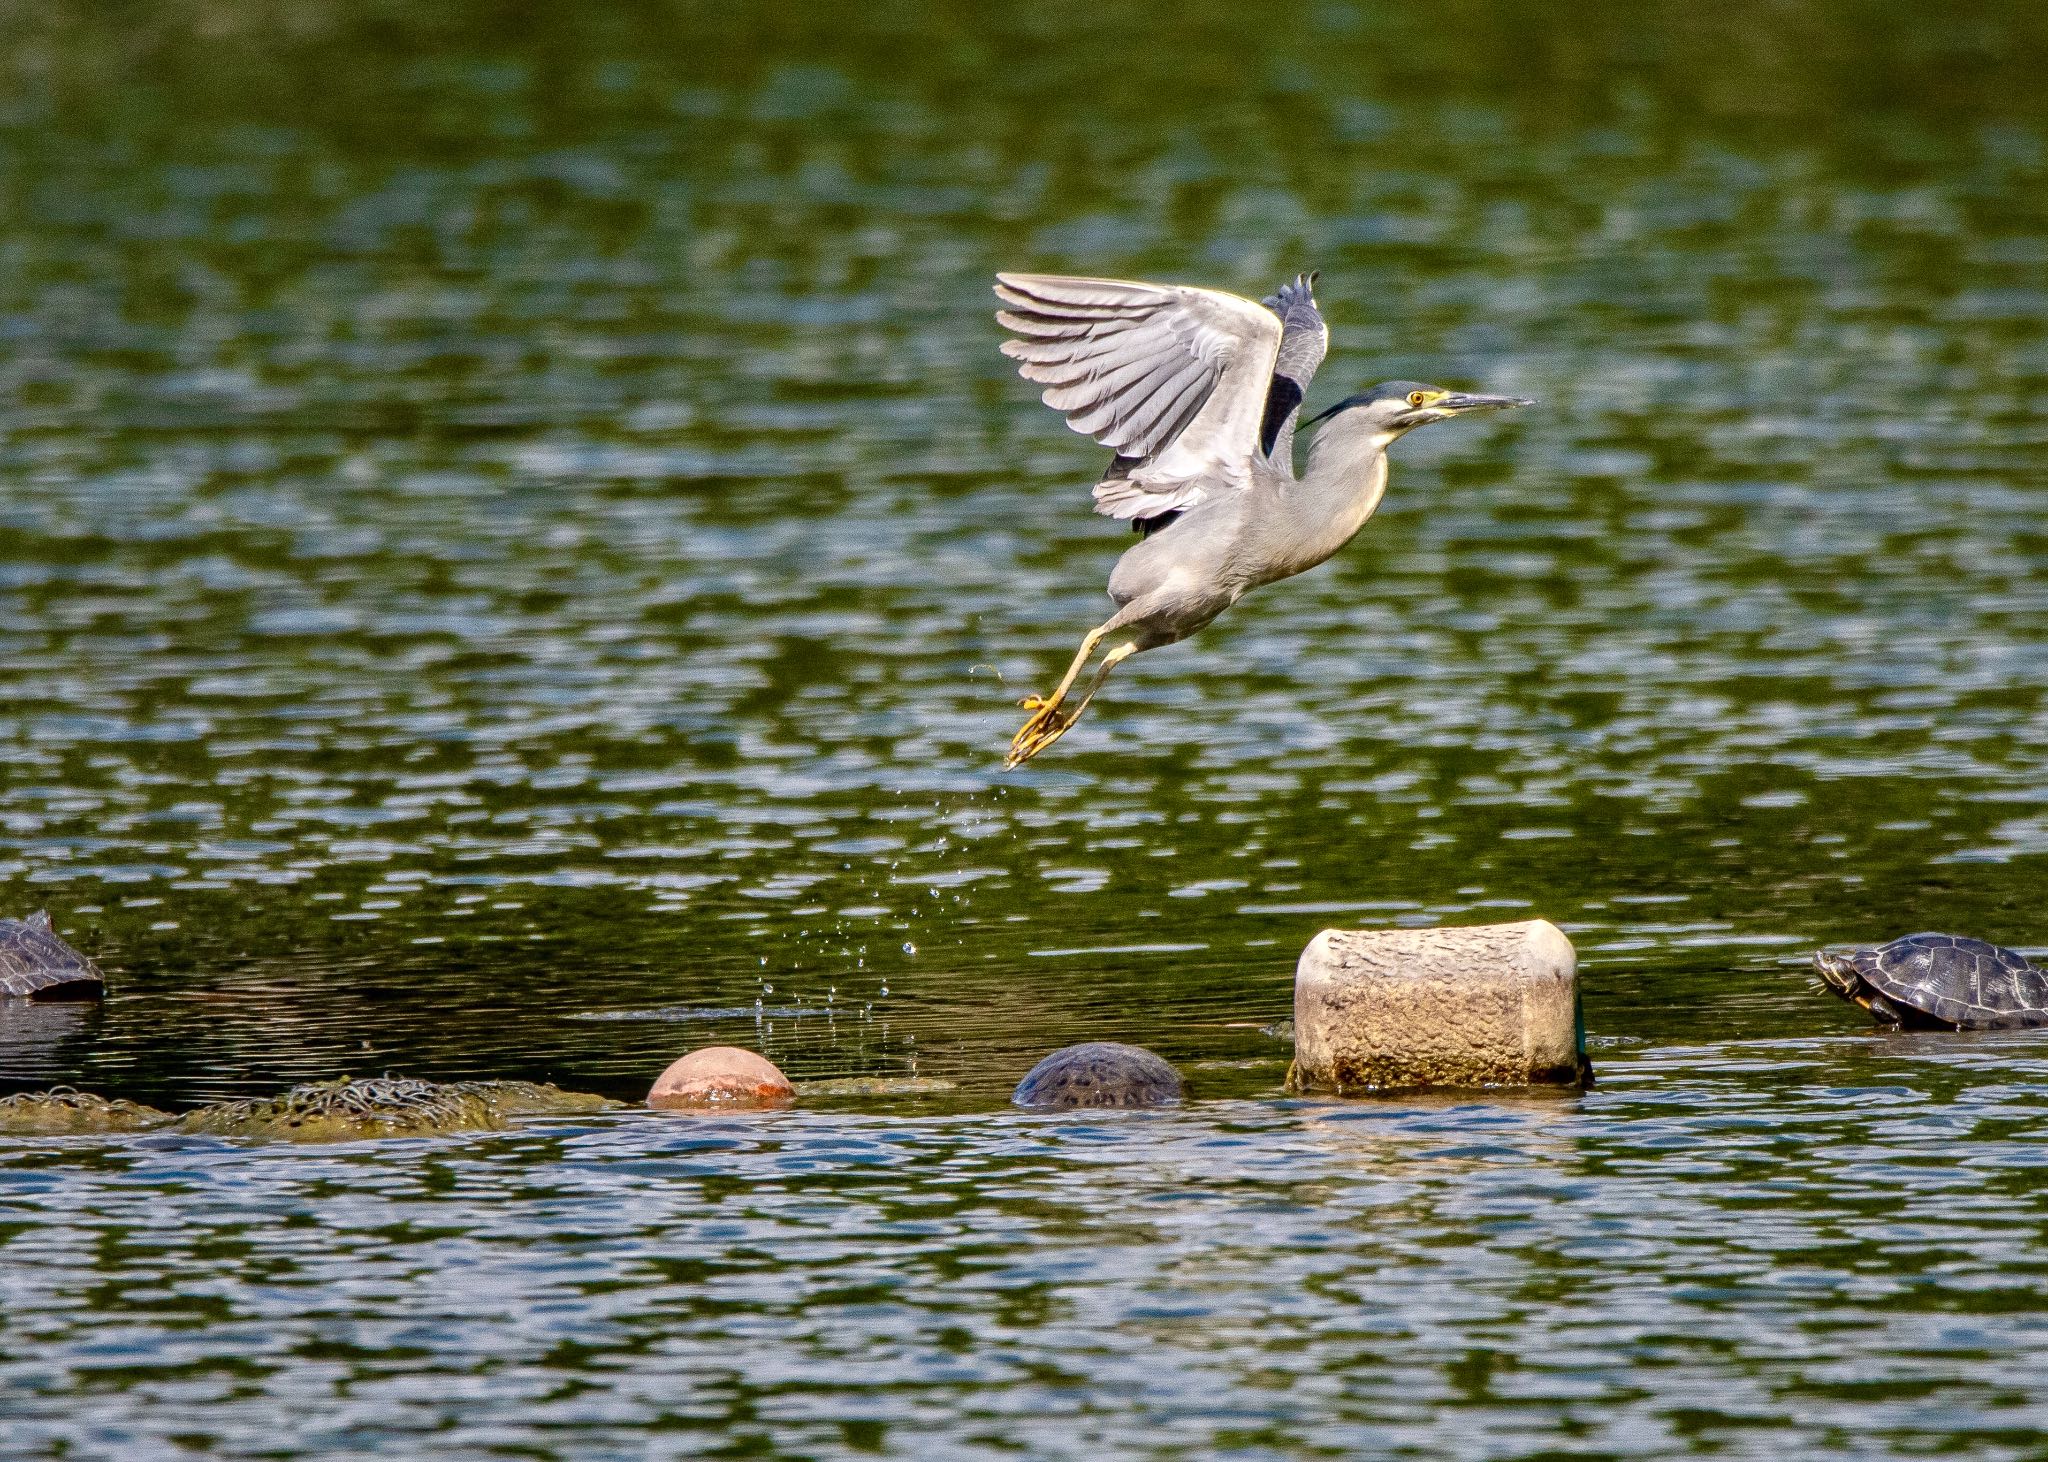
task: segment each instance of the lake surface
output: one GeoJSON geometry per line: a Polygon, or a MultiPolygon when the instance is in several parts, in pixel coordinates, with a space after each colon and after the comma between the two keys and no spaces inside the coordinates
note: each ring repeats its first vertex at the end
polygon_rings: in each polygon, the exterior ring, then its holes
{"type": "Polygon", "coordinates": [[[131,11],[64,3],[0,16],[0,886],[8,914],[44,906],[113,981],[103,1010],[0,1010],[0,1091],[68,1084],[175,1108],[349,1073],[544,1079],[632,1099],[675,1054],[714,1041],[760,1048],[796,1078],[919,1075],[958,1083],[945,1097],[693,1122],[625,1113],[484,1138],[299,1152],[153,1137],[0,1145],[0,1417],[19,1456],[1303,1455],[2042,1454],[2048,1425],[2035,1359],[2048,1335],[2048,1036],[1883,1037],[1805,978],[1811,948],[1936,927],[2048,951],[2048,19],[2024,6],[1486,7],[1049,6],[1008,21],[936,3],[778,14],[683,3],[528,16],[486,5],[225,4],[131,11]],[[1438,426],[1401,442],[1381,513],[1331,565],[1252,596],[1195,640],[1133,660],[1061,744],[1018,774],[996,771],[1010,733],[1107,606],[1100,589],[1129,535],[1086,510],[1099,450],[1065,430],[998,354],[989,277],[1001,267],[1176,278],[1258,294],[1311,267],[1335,338],[1311,406],[1390,376],[1539,397],[1541,408],[1438,426]],[[1598,1088],[1577,1099],[1280,1100],[1294,955],[1320,927],[1480,922],[1544,915],[1576,942],[1598,1088]],[[1008,1088],[1047,1049],[1090,1038],[1142,1041],[1181,1065],[1195,1100],[1173,1113],[1045,1118],[1008,1110],[1008,1088]]]}

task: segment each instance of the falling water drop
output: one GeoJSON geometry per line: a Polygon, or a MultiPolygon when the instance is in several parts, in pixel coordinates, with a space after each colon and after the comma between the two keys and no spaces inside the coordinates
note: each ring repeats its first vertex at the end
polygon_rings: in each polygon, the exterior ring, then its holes
{"type": "Polygon", "coordinates": [[[914,942],[906,941],[902,946],[902,950],[905,955],[914,956],[917,952],[917,948],[914,942]]]}

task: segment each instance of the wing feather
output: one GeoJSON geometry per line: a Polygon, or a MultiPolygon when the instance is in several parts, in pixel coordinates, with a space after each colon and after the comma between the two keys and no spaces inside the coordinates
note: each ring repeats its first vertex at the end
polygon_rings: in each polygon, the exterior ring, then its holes
{"type": "Polygon", "coordinates": [[[1188,424],[1204,393],[1206,373],[1197,363],[1178,364],[1171,363],[1144,384],[1148,394],[1136,409],[1150,413],[1162,422],[1167,435],[1177,436],[1188,424]]]}
{"type": "Polygon", "coordinates": [[[1145,517],[1198,502],[1211,490],[1248,486],[1283,330],[1280,316],[1265,306],[1221,291],[1120,280],[1004,273],[997,276],[998,321],[1014,335],[1001,346],[1072,428],[1110,447],[1119,457],[1117,473],[1097,486],[1097,509],[1119,517],[1145,517]]]}
{"type": "MultiPolygon", "coordinates": [[[[1172,370],[1181,365],[1172,356],[1156,351],[1147,353],[1103,357],[1101,365],[1083,375],[1069,379],[1071,383],[1055,386],[1041,394],[1046,404],[1070,413],[1097,405],[1114,407],[1119,419],[1144,420],[1143,405],[1151,393],[1147,385],[1162,369],[1172,370]]],[[[1072,423],[1077,430],[1090,431],[1076,420],[1072,423]]]]}
{"type": "Polygon", "coordinates": [[[1328,349],[1328,331],[1312,293],[1317,274],[1308,271],[1262,302],[1283,321],[1283,330],[1261,428],[1261,443],[1270,460],[1293,472],[1293,435],[1306,390],[1328,349]]]}

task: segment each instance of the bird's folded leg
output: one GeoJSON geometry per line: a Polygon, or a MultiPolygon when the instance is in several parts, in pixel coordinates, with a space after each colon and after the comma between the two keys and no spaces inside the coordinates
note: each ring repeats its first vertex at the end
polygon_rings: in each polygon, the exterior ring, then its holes
{"type": "MultiPolygon", "coordinates": [[[[1020,706],[1035,713],[1014,737],[1005,768],[1015,766],[1030,755],[1032,751],[1018,752],[1051,725],[1065,696],[1108,628],[1106,624],[1089,632],[1055,691],[1049,696],[1028,695],[1019,702],[1020,706]]],[[[1042,744],[1050,744],[1050,737],[1042,744]]]]}
{"type": "Polygon", "coordinates": [[[1109,627],[1105,625],[1092,630],[1084,639],[1076,655],[1055,691],[1048,697],[1032,695],[1023,698],[1019,703],[1022,708],[1036,711],[1057,707],[1109,627]]]}
{"type": "MultiPolygon", "coordinates": [[[[1106,655],[1075,706],[1069,711],[1060,704],[1074,676],[1072,671],[1051,700],[1037,708],[1035,713],[1016,734],[1004,763],[1005,771],[1021,765],[1054,743],[1076,723],[1113,668],[1138,650],[1136,643],[1124,643],[1106,655]]],[[[1092,642],[1085,649],[1093,650],[1092,642]]]]}

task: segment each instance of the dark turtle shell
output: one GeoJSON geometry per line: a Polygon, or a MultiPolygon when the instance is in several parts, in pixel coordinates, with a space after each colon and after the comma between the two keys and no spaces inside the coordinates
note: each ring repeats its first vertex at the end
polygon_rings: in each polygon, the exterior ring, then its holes
{"type": "Polygon", "coordinates": [[[56,935],[46,912],[38,911],[24,920],[0,917],[0,995],[41,1000],[76,1000],[97,998],[104,993],[104,976],[95,964],[56,935]]]}
{"type": "Polygon", "coordinates": [[[1144,1048],[1110,1042],[1092,1042],[1065,1047],[1043,1058],[1026,1076],[1013,1093],[1013,1102],[1018,1106],[1068,1108],[1138,1107],[1174,1103],[1182,1098],[1182,1082],[1172,1065],[1144,1048]]]}
{"type": "Polygon", "coordinates": [[[1881,1019],[1904,1025],[1984,1030],[2048,1025],[2048,974],[2017,953],[1984,941],[1937,933],[1918,933],[1875,948],[1815,954],[1816,967],[1833,991],[1872,1010],[1881,1019]]]}

